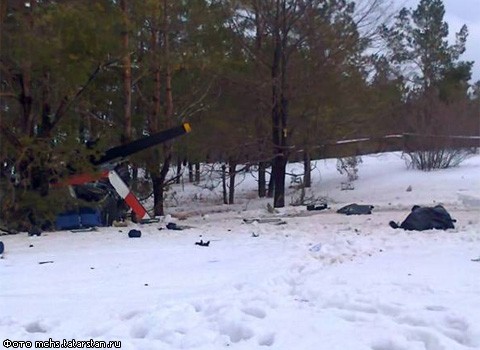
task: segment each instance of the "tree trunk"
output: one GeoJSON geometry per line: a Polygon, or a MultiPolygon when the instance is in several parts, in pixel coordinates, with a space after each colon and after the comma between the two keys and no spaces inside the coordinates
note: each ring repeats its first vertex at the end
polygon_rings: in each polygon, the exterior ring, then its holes
{"type": "Polygon", "coordinates": [[[275,43],[271,74],[272,82],[272,135],[273,151],[274,157],[272,161],[271,181],[273,181],[273,189],[274,207],[277,207],[277,198],[280,198],[277,187],[277,177],[280,170],[279,163],[278,161],[281,153],[280,144],[280,115],[279,106],[280,102],[279,95],[279,81],[280,49],[281,51],[280,42],[280,37],[278,25],[278,18],[279,14],[278,5],[277,6],[277,24],[275,30],[275,43]]]}
{"type": "Polygon", "coordinates": [[[135,167],[132,167],[132,183],[136,183],[138,179],[138,169],[135,165],[135,167]]]}
{"type": "MultiPolygon", "coordinates": [[[[165,216],[164,205],[164,199],[165,181],[170,167],[171,159],[171,155],[168,155],[163,162],[161,171],[159,176],[155,178],[155,180],[153,184],[154,188],[154,212],[155,216],[165,216]]],[[[153,177],[152,180],[153,182],[153,177]]]]}
{"type": "Polygon", "coordinates": [[[264,198],[266,195],[266,162],[259,162],[258,169],[258,194],[260,198],[264,198]]]}
{"type": "Polygon", "coordinates": [[[311,186],[311,165],[310,167],[311,160],[309,152],[306,149],[304,152],[304,179],[303,184],[305,188],[310,188],[311,186]]]}
{"type": "Polygon", "coordinates": [[[180,182],[181,175],[180,177],[181,171],[182,163],[179,158],[177,161],[176,176],[176,184],[180,184],[181,180],[180,182]]]}
{"type": "Polygon", "coordinates": [[[189,182],[192,183],[194,182],[194,175],[193,168],[193,164],[189,162],[188,165],[189,182]]]}
{"type": "Polygon", "coordinates": [[[272,166],[271,164],[272,169],[270,175],[270,176],[268,184],[267,197],[269,198],[273,198],[274,190],[274,185],[273,168],[273,162],[271,162],[272,166]]]}
{"type": "Polygon", "coordinates": [[[228,204],[234,204],[235,182],[236,172],[236,165],[237,165],[235,161],[230,160],[229,165],[229,193],[228,204]]]}
{"type": "Polygon", "coordinates": [[[44,74],[43,84],[42,91],[42,103],[41,126],[41,130],[45,130],[50,128],[51,120],[50,122],[51,110],[51,92],[50,73],[46,71],[44,74]]]}
{"type": "Polygon", "coordinates": [[[22,107],[24,135],[33,136],[33,115],[32,110],[33,98],[31,92],[31,65],[29,62],[24,64],[21,76],[20,77],[21,92],[19,98],[20,103],[22,107]]]}
{"type": "Polygon", "coordinates": [[[274,196],[274,208],[280,208],[285,206],[285,184],[286,166],[286,162],[283,156],[279,156],[274,160],[276,171],[274,174],[274,181],[275,185],[274,196]]]}
{"type": "MultiPolygon", "coordinates": [[[[173,103],[171,75],[171,71],[169,59],[170,52],[169,41],[169,13],[167,5],[167,0],[163,0],[163,24],[162,28],[163,38],[163,61],[165,65],[165,98],[164,121],[161,126],[167,128],[171,127],[173,112],[173,103]]],[[[152,180],[154,188],[154,211],[155,215],[164,216],[164,191],[165,181],[171,164],[172,154],[172,148],[169,142],[162,146],[163,162],[159,175],[152,176],[152,180]]],[[[160,116],[160,97],[161,93],[160,84],[161,75],[160,72],[160,67],[157,66],[155,72],[155,96],[154,101],[156,111],[160,116]]],[[[153,47],[157,48],[158,44],[158,34],[154,27],[155,34],[154,38],[156,41],[153,47]]],[[[158,156],[155,163],[158,164],[160,157],[158,156]]],[[[156,125],[158,131],[158,120],[156,125]]],[[[155,169],[158,173],[158,168],[155,169]]]]}
{"type": "Polygon", "coordinates": [[[224,204],[228,204],[227,192],[226,177],[226,165],[224,164],[222,164],[221,169],[222,186],[223,198],[223,202],[224,204]]]}
{"type": "Polygon", "coordinates": [[[287,43],[289,28],[287,21],[287,8],[286,1],[277,2],[277,12],[275,36],[274,63],[272,66],[272,75],[274,82],[274,102],[273,113],[275,137],[274,142],[275,148],[274,169],[275,167],[274,178],[274,208],[285,207],[285,183],[286,167],[288,159],[288,129],[287,125],[288,117],[288,100],[286,96],[288,88],[287,85],[287,43]]]}
{"type": "Polygon", "coordinates": [[[123,133],[121,143],[129,143],[132,139],[131,113],[132,107],[132,88],[131,63],[129,41],[129,21],[127,0],[120,0],[120,5],[122,13],[124,29],[123,27],[122,38],[123,56],[122,60],[123,70],[123,84],[124,104],[123,133]]]}
{"type": "MultiPolygon", "coordinates": [[[[151,174],[151,177],[153,189],[154,202],[156,200],[161,200],[162,204],[163,202],[163,186],[161,186],[161,181],[159,177],[155,175],[151,174]]],[[[164,209],[163,208],[163,207],[154,206],[154,215],[157,216],[162,216],[164,212],[160,211],[157,212],[158,208],[164,209]]]]}
{"type": "MultiPolygon", "coordinates": [[[[20,103],[22,107],[23,121],[23,134],[32,137],[34,134],[34,115],[32,112],[33,103],[32,88],[32,66],[31,59],[33,58],[30,45],[27,48],[28,55],[23,56],[24,61],[21,65],[21,73],[19,77],[21,92],[19,98],[20,103]]],[[[36,1],[32,1],[29,7],[25,9],[25,19],[31,32],[34,33],[34,12],[36,9],[36,1]]]]}
{"type": "MultiPolygon", "coordinates": [[[[164,52],[163,50],[165,65],[165,112],[164,127],[167,128],[171,127],[172,123],[173,109],[173,103],[171,75],[171,71],[169,59],[170,52],[169,39],[169,13],[167,5],[167,0],[163,0],[163,36],[164,52]]],[[[170,167],[172,156],[172,147],[170,143],[165,143],[162,148],[164,160],[161,168],[158,186],[158,195],[157,199],[154,192],[154,209],[155,215],[164,215],[164,191],[165,181],[170,167]]]]}
{"type": "MultiPolygon", "coordinates": [[[[261,14],[262,0],[257,0],[252,2],[255,18],[255,56],[260,57],[263,46],[263,38],[265,35],[265,23],[264,18],[261,14]]],[[[261,101],[263,96],[259,94],[256,102],[260,107],[256,115],[255,124],[255,128],[257,133],[257,137],[259,141],[259,151],[260,157],[264,157],[265,149],[265,143],[261,141],[264,139],[265,132],[263,119],[268,116],[266,116],[264,105],[265,100],[261,101]]],[[[267,162],[260,161],[258,165],[258,194],[259,198],[263,198],[267,195],[266,182],[266,172],[267,162]]],[[[262,67],[260,60],[255,60],[254,62],[256,71],[260,74],[262,67]]],[[[269,191],[270,193],[269,197],[272,197],[273,193],[269,191]]]]}
{"type": "MultiPolygon", "coordinates": [[[[161,157],[158,148],[154,148],[151,153],[151,158],[147,165],[147,169],[150,174],[151,182],[152,180],[153,193],[154,211],[155,215],[160,215],[163,211],[163,183],[161,179],[160,170],[161,157]],[[162,202],[162,205],[157,204],[162,202]]],[[[154,59],[152,63],[153,89],[152,100],[152,111],[149,116],[149,130],[151,133],[155,133],[159,131],[159,122],[161,110],[161,79],[160,68],[158,65],[158,59],[154,59]]],[[[151,29],[151,51],[155,58],[158,56],[158,29],[155,24],[151,29]]]]}
{"type": "Polygon", "coordinates": [[[196,162],[195,165],[195,183],[198,184],[200,183],[200,163],[196,162]]]}
{"type": "Polygon", "coordinates": [[[274,157],[272,167],[272,175],[274,183],[274,208],[285,207],[285,179],[287,158],[285,154],[287,143],[287,109],[288,103],[285,97],[286,81],[286,51],[285,53],[286,37],[285,18],[286,14],[285,3],[277,2],[274,35],[274,51],[271,74],[272,80],[272,138],[274,149],[274,157]]]}

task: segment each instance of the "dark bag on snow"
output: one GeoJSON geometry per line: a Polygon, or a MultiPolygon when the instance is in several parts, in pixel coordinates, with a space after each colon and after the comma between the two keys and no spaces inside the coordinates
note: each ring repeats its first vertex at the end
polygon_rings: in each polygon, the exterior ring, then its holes
{"type": "Polygon", "coordinates": [[[359,205],[355,203],[343,207],[336,211],[339,213],[349,215],[364,215],[371,214],[374,207],[375,206],[369,205],[359,205]]]}
{"type": "Polygon", "coordinates": [[[141,231],[139,230],[133,229],[129,231],[128,236],[130,238],[140,238],[141,236],[141,231]]]}
{"type": "Polygon", "coordinates": [[[403,222],[399,225],[393,221],[389,223],[392,228],[401,228],[407,230],[413,230],[420,231],[434,229],[439,229],[444,230],[454,228],[453,223],[457,221],[453,219],[443,206],[439,205],[432,207],[421,207],[416,205],[412,208],[411,212],[403,222]]]}

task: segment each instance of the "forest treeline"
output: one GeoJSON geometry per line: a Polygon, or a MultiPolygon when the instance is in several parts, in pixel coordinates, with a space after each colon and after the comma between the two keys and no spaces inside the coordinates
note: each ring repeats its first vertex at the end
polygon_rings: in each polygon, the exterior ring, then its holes
{"type": "Polygon", "coordinates": [[[433,135],[479,135],[480,82],[471,83],[472,62],[461,61],[469,29],[464,25],[456,35],[456,42],[448,42],[449,26],[444,20],[445,10],[441,0],[421,0],[416,8],[394,10],[389,0],[62,0],[7,0],[0,3],[0,180],[1,220],[6,221],[63,208],[66,193],[51,186],[74,172],[96,172],[88,158],[109,148],[185,122],[192,124],[193,133],[130,158],[133,167],[145,169],[152,183],[156,215],[162,215],[164,192],[170,169],[178,165],[205,162],[223,162],[233,175],[238,164],[256,165],[259,170],[259,196],[272,196],[275,208],[285,206],[285,166],[290,159],[314,159],[322,156],[319,145],[338,140],[406,133],[433,135]],[[271,182],[264,171],[271,167],[271,182]]]}

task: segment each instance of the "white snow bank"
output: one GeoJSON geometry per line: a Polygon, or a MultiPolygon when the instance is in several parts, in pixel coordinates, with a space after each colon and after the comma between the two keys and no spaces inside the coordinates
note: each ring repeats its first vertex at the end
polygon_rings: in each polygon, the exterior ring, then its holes
{"type": "MultiPolygon", "coordinates": [[[[276,349],[280,350],[303,349],[408,350],[412,349],[445,350],[480,349],[480,263],[471,260],[480,257],[480,214],[468,201],[480,197],[480,156],[472,158],[459,168],[427,173],[406,170],[401,159],[395,155],[364,157],[354,191],[340,191],[341,176],[336,172],[334,162],[325,161],[316,176],[313,191],[318,195],[327,195],[334,200],[331,210],[311,213],[299,207],[280,210],[287,224],[244,224],[242,217],[272,216],[262,206],[267,202],[251,200],[252,209],[244,210],[245,202],[234,210],[191,217],[181,223],[193,227],[183,231],[166,230],[163,223],[124,228],[102,228],[97,232],[78,233],[64,232],[45,233],[39,237],[29,237],[24,234],[0,237],[7,249],[0,263],[0,339],[23,340],[121,340],[122,349],[276,349]],[[389,228],[388,220],[402,221],[413,204],[430,204],[443,202],[457,222],[455,230],[445,231],[407,232],[389,228]],[[346,216],[335,213],[336,207],[353,202],[376,205],[372,215],[346,216]],[[132,227],[142,230],[142,238],[129,239],[126,234],[132,227]],[[200,240],[210,241],[210,247],[199,247],[193,243],[200,240]],[[404,191],[411,184],[412,192],[404,191]]],[[[239,189],[240,201],[254,190],[255,181],[245,181],[239,189]]],[[[196,203],[178,209],[193,211],[201,209],[207,213],[208,204],[206,200],[199,209],[196,203]]],[[[193,195],[186,186],[184,197],[193,195]]]]}

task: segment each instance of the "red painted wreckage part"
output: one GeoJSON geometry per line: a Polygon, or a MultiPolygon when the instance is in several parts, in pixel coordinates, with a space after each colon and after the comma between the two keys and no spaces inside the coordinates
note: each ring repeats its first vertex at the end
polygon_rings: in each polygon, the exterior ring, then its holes
{"type": "Polygon", "coordinates": [[[116,171],[113,170],[108,173],[108,178],[110,183],[115,189],[120,196],[126,202],[129,207],[131,207],[136,216],[137,219],[141,220],[150,219],[150,217],[147,211],[132,192],[121,178],[116,171]]]}
{"type": "Polygon", "coordinates": [[[84,174],[74,175],[70,177],[64,181],[58,184],[54,184],[54,186],[63,186],[68,185],[66,186],[77,185],[82,185],[86,183],[93,182],[97,181],[104,178],[107,178],[109,172],[110,171],[106,170],[99,173],[93,174],[84,174]]]}
{"type": "Polygon", "coordinates": [[[132,209],[135,214],[137,219],[141,220],[150,219],[147,211],[134,194],[130,190],[126,184],[115,170],[113,170],[100,172],[99,174],[84,174],[76,175],[68,179],[60,185],[82,185],[90,182],[94,182],[103,179],[107,179],[112,186],[119,195],[127,204],[132,209]]]}
{"type": "MultiPolygon", "coordinates": [[[[148,212],[133,193],[115,170],[103,170],[94,174],[84,174],[74,175],[62,182],[53,186],[62,186],[83,185],[90,182],[94,182],[106,178],[118,194],[133,211],[137,219],[142,220],[150,219],[148,212]]],[[[100,159],[92,161],[95,165],[103,164],[127,157],[132,154],[165,142],[182,135],[190,132],[192,127],[187,123],[183,123],[182,125],[136,140],[128,144],[112,148],[106,151],[100,159]]]]}

